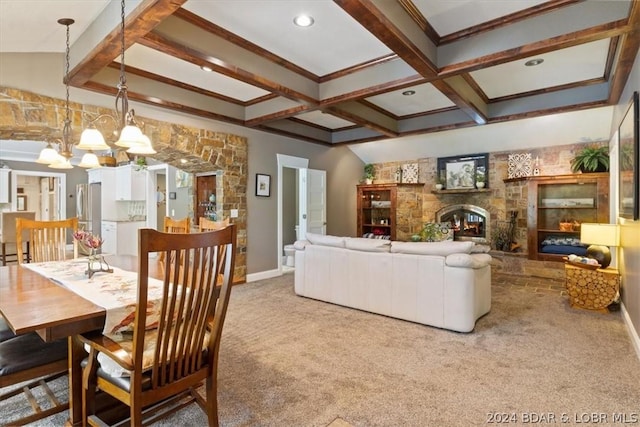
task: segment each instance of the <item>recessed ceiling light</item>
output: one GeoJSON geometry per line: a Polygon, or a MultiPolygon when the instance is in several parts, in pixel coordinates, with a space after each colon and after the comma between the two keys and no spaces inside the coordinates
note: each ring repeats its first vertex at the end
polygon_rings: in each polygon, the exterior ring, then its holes
{"type": "Polygon", "coordinates": [[[413,90],[409,90],[402,92],[402,95],[407,96],[411,96],[415,94],[416,92],[413,90]]]}
{"type": "Polygon", "coordinates": [[[303,14],[296,16],[293,21],[295,25],[299,26],[300,27],[309,27],[313,25],[314,21],[314,20],[311,16],[303,14]]]}
{"type": "Polygon", "coordinates": [[[544,59],[540,58],[536,58],[538,59],[533,59],[526,62],[525,61],[525,66],[536,66],[544,62],[544,59]]]}
{"type": "Polygon", "coordinates": [[[202,68],[201,69],[206,72],[210,72],[213,70],[209,67],[204,65],[200,67],[202,68]]]}
{"type": "Polygon", "coordinates": [[[188,160],[184,159],[180,159],[180,163],[183,164],[189,163],[188,162],[188,160]]]}

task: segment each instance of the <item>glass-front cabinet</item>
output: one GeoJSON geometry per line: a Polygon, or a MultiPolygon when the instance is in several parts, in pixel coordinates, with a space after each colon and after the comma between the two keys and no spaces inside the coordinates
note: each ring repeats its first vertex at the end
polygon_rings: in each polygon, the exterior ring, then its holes
{"type": "Polygon", "coordinates": [[[396,210],[397,188],[396,184],[380,184],[376,185],[358,185],[357,188],[357,237],[372,237],[396,239],[396,210]]]}
{"type": "Polygon", "coordinates": [[[560,260],[571,253],[577,254],[581,250],[580,229],[582,223],[609,223],[609,173],[583,173],[579,174],[528,178],[529,205],[528,210],[528,253],[530,259],[545,260],[560,260]]]}

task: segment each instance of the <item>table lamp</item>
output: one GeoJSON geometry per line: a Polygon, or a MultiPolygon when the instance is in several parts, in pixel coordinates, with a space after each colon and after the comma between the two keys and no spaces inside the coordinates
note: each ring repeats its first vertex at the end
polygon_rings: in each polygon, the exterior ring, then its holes
{"type": "Polygon", "coordinates": [[[595,259],[601,264],[601,268],[605,268],[609,266],[611,261],[611,254],[609,246],[619,246],[619,228],[617,224],[582,223],[580,238],[581,242],[590,245],[587,249],[586,257],[595,259]]]}

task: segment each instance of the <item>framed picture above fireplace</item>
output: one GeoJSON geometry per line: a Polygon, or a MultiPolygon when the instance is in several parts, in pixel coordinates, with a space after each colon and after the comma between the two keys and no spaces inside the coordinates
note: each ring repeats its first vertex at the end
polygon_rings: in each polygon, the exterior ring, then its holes
{"type": "Polygon", "coordinates": [[[475,189],[478,182],[484,182],[484,188],[489,187],[488,177],[489,170],[488,153],[481,153],[461,156],[443,157],[437,159],[437,172],[439,181],[444,182],[446,190],[471,189],[475,189]]]}

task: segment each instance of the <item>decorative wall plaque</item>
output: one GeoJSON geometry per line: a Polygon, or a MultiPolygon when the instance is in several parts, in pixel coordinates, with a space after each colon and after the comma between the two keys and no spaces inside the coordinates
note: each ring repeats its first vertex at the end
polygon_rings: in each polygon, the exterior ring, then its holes
{"type": "Polygon", "coordinates": [[[418,163],[413,163],[411,164],[404,164],[402,167],[402,183],[418,183],[419,167],[418,163]]]}
{"type": "Polygon", "coordinates": [[[527,177],[532,175],[532,157],[531,153],[523,153],[519,154],[509,154],[508,159],[508,178],[527,177]]]}

